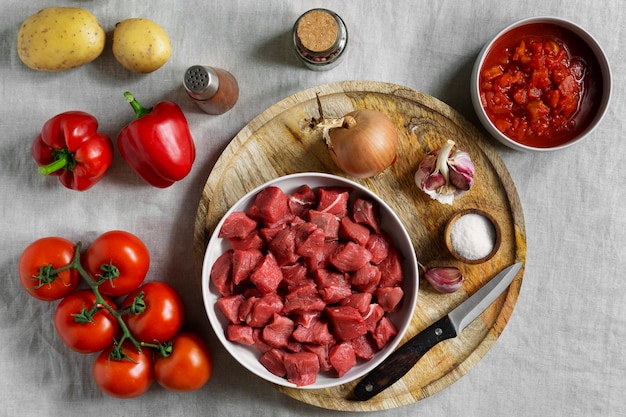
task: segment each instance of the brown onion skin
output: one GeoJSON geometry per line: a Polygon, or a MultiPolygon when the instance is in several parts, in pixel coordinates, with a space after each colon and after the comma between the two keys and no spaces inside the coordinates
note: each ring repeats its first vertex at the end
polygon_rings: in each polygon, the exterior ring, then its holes
{"type": "Polygon", "coordinates": [[[398,139],[395,125],[386,115],[378,111],[370,109],[362,109],[346,114],[345,119],[352,117],[355,121],[351,127],[349,123],[344,123],[344,126],[331,129],[329,133],[331,142],[329,146],[331,157],[338,167],[347,174],[359,178],[367,178],[377,175],[393,164],[397,157],[397,145],[398,139]]]}

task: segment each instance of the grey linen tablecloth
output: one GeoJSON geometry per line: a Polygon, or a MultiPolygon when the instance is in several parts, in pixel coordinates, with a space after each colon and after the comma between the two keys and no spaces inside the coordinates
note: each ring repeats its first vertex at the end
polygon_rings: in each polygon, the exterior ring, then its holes
{"type": "Polygon", "coordinates": [[[293,93],[321,84],[347,80],[375,80],[403,85],[437,97],[478,126],[470,101],[468,86],[472,65],[481,47],[490,37],[515,20],[535,15],[553,15],[569,19],[585,27],[602,44],[611,63],[615,83],[610,110],[597,130],[585,142],[556,153],[519,153],[495,144],[515,183],[524,209],[527,238],[527,261],[522,290],[510,321],[491,351],[466,375],[446,389],[413,405],[361,415],[399,416],[626,416],[626,254],[625,136],[626,12],[621,1],[414,1],[229,1],[169,0],[30,1],[4,0],[0,22],[0,182],[2,237],[0,244],[0,415],[129,416],[335,416],[352,414],[318,408],[293,400],[244,370],[221,346],[209,327],[195,277],[192,246],[195,214],[203,186],[219,154],[240,129],[260,112],[293,93]],[[154,386],[145,396],[131,400],[110,399],[97,389],[90,374],[94,355],[80,355],[69,351],[55,333],[52,318],[56,303],[44,303],[25,295],[17,279],[17,261],[22,250],[36,238],[53,235],[89,242],[110,229],[124,229],[139,235],[151,250],[152,262],[148,279],[170,282],[184,297],[189,321],[207,336],[216,360],[212,380],[200,391],[179,395],[154,386]],[[102,130],[113,138],[133,116],[121,93],[128,89],[146,104],[166,99],[178,102],[187,116],[197,145],[197,160],[189,176],[168,189],[157,189],[144,184],[117,155],[107,177],[84,194],[65,189],[56,180],[38,177],[29,146],[47,119],[63,111],[82,110],[97,116],[102,130]],[[84,7],[95,14],[109,35],[104,54],[90,65],[58,74],[32,71],[21,63],[16,52],[16,33],[24,18],[50,5],[84,7]],[[347,22],[350,38],[345,61],[329,72],[312,72],[297,62],[290,48],[289,32],[298,15],[315,6],[333,9],[347,22]],[[115,62],[109,46],[114,23],[129,17],[146,17],[158,23],[169,33],[174,48],[169,63],[148,75],[131,74],[115,62]],[[182,89],[182,74],[193,63],[227,68],[238,79],[241,91],[239,102],[229,113],[212,117],[198,111],[182,89]]]}

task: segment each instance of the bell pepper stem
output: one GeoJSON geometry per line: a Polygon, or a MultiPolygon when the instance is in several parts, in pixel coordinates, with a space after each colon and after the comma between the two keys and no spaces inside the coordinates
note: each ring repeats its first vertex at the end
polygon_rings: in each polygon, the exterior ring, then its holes
{"type": "Polygon", "coordinates": [[[147,108],[145,107],[135,99],[133,95],[129,92],[124,92],[124,96],[126,100],[131,106],[135,112],[136,119],[138,119],[148,114],[152,111],[152,108],[147,108]]]}
{"type": "Polygon", "coordinates": [[[42,176],[46,176],[66,167],[69,161],[68,155],[64,154],[58,156],[58,158],[53,162],[47,165],[42,165],[38,167],[38,173],[42,176]]]}

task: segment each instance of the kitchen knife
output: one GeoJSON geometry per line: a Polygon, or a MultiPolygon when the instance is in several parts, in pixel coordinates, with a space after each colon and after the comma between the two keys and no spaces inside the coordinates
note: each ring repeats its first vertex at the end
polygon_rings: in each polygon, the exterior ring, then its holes
{"type": "Polygon", "coordinates": [[[441,341],[455,337],[499,297],[510,284],[520,270],[523,264],[520,262],[507,267],[471,296],[447,315],[413,337],[395,351],[379,365],[362,379],[355,387],[354,394],[357,400],[364,401],[371,398],[387,388],[404,376],[426,352],[441,341]]]}

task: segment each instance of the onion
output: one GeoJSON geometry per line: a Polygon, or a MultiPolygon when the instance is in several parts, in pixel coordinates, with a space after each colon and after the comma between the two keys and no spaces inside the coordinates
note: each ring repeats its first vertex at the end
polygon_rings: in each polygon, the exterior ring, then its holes
{"type": "Polygon", "coordinates": [[[318,102],[321,121],[314,121],[314,127],[323,130],[323,136],[330,153],[331,158],[340,169],[347,174],[359,178],[369,178],[382,172],[396,161],[398,137],[394,124],[386,115],[376,110],[364,109],[353,111],[340,118],[324,118],[318,96],[318,102]]]}

